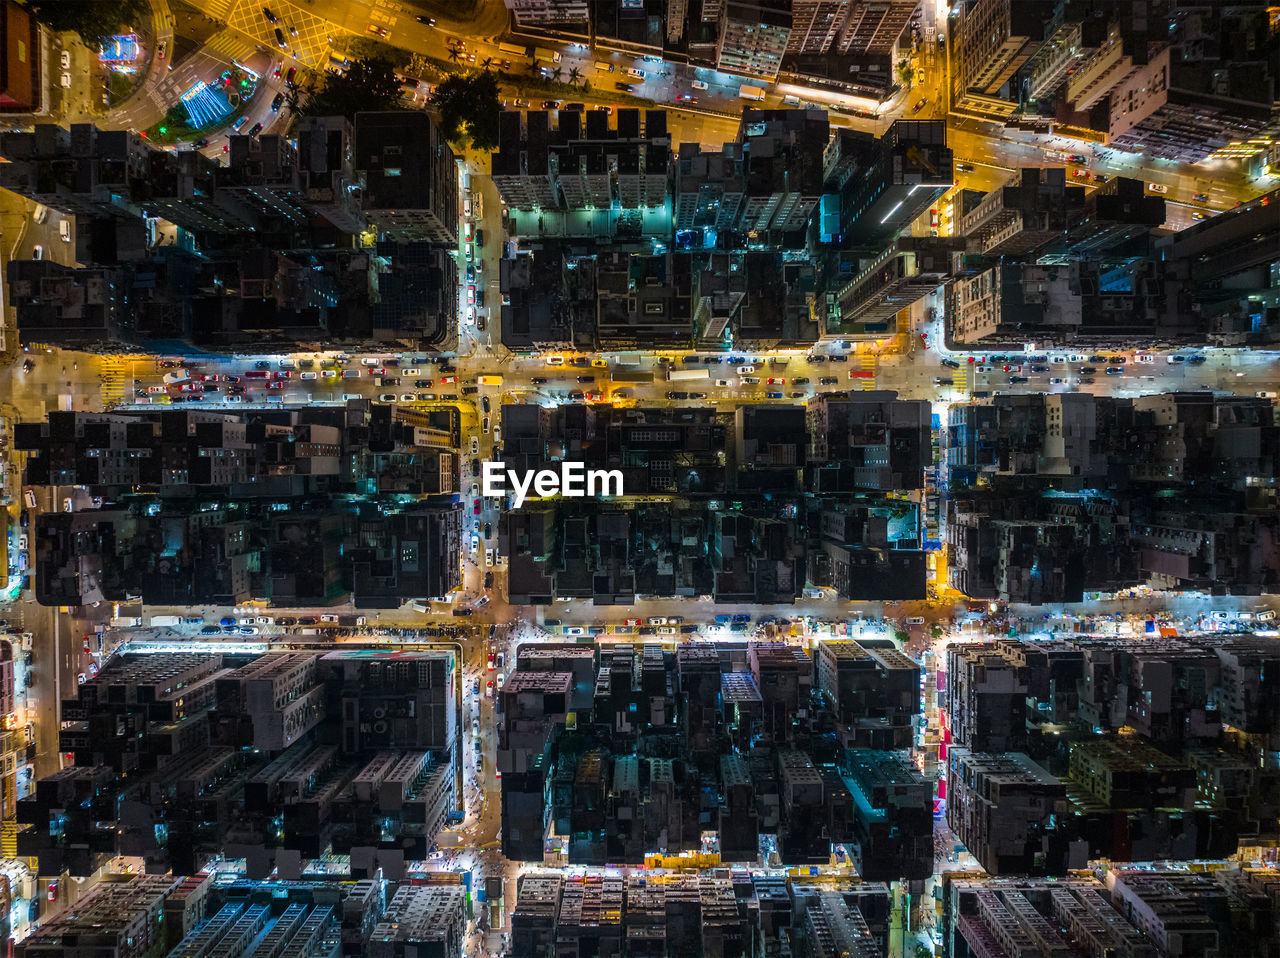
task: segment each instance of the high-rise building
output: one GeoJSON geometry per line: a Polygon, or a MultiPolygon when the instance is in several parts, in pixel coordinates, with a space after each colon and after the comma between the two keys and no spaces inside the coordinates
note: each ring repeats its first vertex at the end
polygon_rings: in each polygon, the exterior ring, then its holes
{"type": "Polygon", "coordinates": [[[873,248],[876,254],[884,250],[884,242],[900,233],[953,185],[953,154],[946,141],[946,123],[940,120],[897,120],[880,136],[839,128],[824,152],[823,240],[847,248],[873,248]]]}
{"type": "Polygon", "coordinates": [[[1123,150],[1188,163],[1196,163],[1222,148],[1256,138],[1275,127],[1275,89],[1279,68],[1273,54],[1267,54],[1270,18],[1265,3],[1232,6],[1205,6],[1188,9],[1169,21],[1168,45],[1111,90],[1108,128],[1111,145],[1123,150]]]}
{"type": "Polygon", "coordinates": [[[967,96],[981,101],[999,97],[1007,82],[1039,49],[1053,14],[1054,0],[976,0],[965,9],[953,42],[953,102],[962,107],[967,96]]]}
{"type": "Polygon", "coordinates": [[[589,0],[505,0],[506,7],[511,12],[518,26],[553,27],[561,28],[579,24],[585,26],[588,20],[589,0]]]}
{"type": "Polygon", "coordinates": [[[787,53],[801,56],[826,54],[830,52],[857,55],[877,54],[889,56],[905,30],[913,12],[919,7],[919,0],[792,0],[792,27],[787,53]]]}
{"type": "Polygon", "coordinates": [[[776,78],[788,47],[792,26],[791,0],[724,0],[720,21],[720,35],[717,50],[717,68],[724,72],[771,82],[776,78]]]}
{"type": "Polygon", "coordinates": [[[490,156],[493,181],[511,213],[510,232],[523,235],[595,236],[638,230],[652,235],[669,230],[669,220],[660,213],[668,202],[672,145],[664,110],[627,109],[618,109],[615,127],[610,125],[610,116],[602,111],[505,111],[499,118],[499,149],[490,156]]]}
{"type": "Polygon", "coordinates": [[[363,230],[366,221],[359,207],[364,184],[354,167],[355,134],[353,125],[344,117],[303,117],[298,121],[297,140],[297,163],[304,202],[327,220],[339,231],[355,234],[363,230]]]}
{"type": "Polygon", "coordinates": [[[1022,255],[1032,252],[1061,237],[1079,211],[1084,207],[1085,187],[1068,183],[1064,168],[1023,168],[1014,182],[990,192],[962,215],[960,232],[977,245],[975,251],[988,256],[1022,255]]]}
{"type": "Polygon", "coordinates": [[[428,114],[415,111],[357,113],[354,167],[365,179],[363,203],[366,215],[377,231],[379,238],[404,242],[424,241],[455,246],[458,235],[458,173],[455,155],[428,114]]]}
{"type": "Polygon", "coordinates": [[[881,338],[897,331],[896,315],[932,292],[953,276],[956,259],[963,253],[965,240],[959,238],[900,237],[873,259],[868,256],[862,267],[835,295],[835,303],[827,311],[824,335],[854,339],[881,338]]]}

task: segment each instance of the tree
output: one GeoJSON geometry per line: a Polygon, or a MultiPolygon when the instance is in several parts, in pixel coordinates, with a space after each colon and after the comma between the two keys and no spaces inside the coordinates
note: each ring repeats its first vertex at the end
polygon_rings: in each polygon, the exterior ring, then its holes
{"type": "Polygon", "coordinates": [[[440,112],[440,127],[446,139],[464,145],[469,141],[476,150],[492,150],[497,148],[500,110],[497,77],[489,71],[480,71],[469,75],[453,75],[438,84],[431,96],[431,104],[440,112]]]}
{"type": "Polygon", "coordinates": [[[897,67],[898,74],[903,85],[909,88],[911,86],[914,76],[914,72],[911,67],[909,59],[904,58],[898,62],[897,67]]]}
{"type": "Polygon", "coordinates": [[[481,61],[481,65],[483,69],[488,70],[493,62],[493,57],[486,57],[481,61]]]}
{"type": "Polygon", "coordinates": [[[561,67],[557,66],[552,73],[552,77],[554,81],[558,82],[562,79],[564,72],[561,67]]]}
{"type": "Polygon", "coordinates": [[[448,56],[451,62],[458,63],[460,60],[461,55],[459,51],[456,47],[450,47],[448,56]]]}
{"type": "Polygon", "coordinates": [[[53,31],[75,31],[87,45],[95,46],[101,37],[112,34],[124,26],[131,25],[148,15],[150,6],[146,0],[36,0],[30,6],[36,18],[53,31]]]}
{"type": "Polygon", "coordinates": [[[582,73],[580,69],[576,67],[572,67],[569,72],[568,78],[571,85],[576,84],[582,77],[582,73]]]}
{"type": "Polygon", "coordinates": [[[345,40],[344,53],[352,59],[385,61],[397,70],[405,69],[410,65],[413,56],[410,52],[391,45],[383,41],[364,37],[352,37],[345,40]]]}
{"type": "Polygon", "coordinates": [[[345,74],[328,73],[321,87],[311,93],[299,104],[298,113],[304,116],[326,116],[341,115],[353,120],[357,112],[397,109],[400,99],[400,84],[391,65],[381,60],[353,60],[345,74]]]}

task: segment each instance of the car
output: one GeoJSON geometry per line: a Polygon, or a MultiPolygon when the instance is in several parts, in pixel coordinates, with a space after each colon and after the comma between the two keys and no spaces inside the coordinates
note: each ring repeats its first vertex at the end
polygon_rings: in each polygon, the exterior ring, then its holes
{"type": "Polygon", "coordinates": [[[824,355],[813,355],[806,357],[808,362],[817,364],[818,363],[825,363],[828,358],[824,355]]]}
{"type": "Polygon", "coordinates": [[[203,635],[214,635],[222,633],[222,629],[217,626],[210,626],[201,627],[200,634],[203,635]]]}
{"type": "Polygon", "coordinates": [[[1124,368],[1111,366],[1105,369],[1105,375],[1119,375],[1123,374],[1124,368]]]}
{"type": "Polygon", "coordinates": [[[1096,172],[1091,174],[1091,178],[1094,182],[1101,183],[1108,183],[1111,177],[1107,174],[1096,172]]]}
{"type": "Polygon", "coordinates": [[[478,455],[479,451],[479,442],[478,437],[473,436],[470,443],[471,455],[478,455]]]}
{"type": "Polygon", "coordinates": [[[248,134],[251,137],[257,136],[263,128],[263,124],[259,122],[254,124],[254,125],[250,130],[248,134]]]}
{"type": "Polygon", "coordinates": [[[818,380],[820,385],[837,385],[839,382],[838,378],[834,377],[822,377],[818,380]]]}
{"type": "Polygon", "coordinates": [[[743,377],[740,379],[740,383],[746,385],[756,385],[760,384],[760,380],[758,378],[750,377],[743,377]]]}
{"type": "Polygon", "coordinates": [[[784,398],[783,392],[766,392],[766,399],[780,399],[784,398]]]}
{"type": "Polygon", "coordinates": [[[956,360],[945,358],[940,361],[940,364],[945,367],[953,369],[959,369],[961,364],[956,360]]]}
{"type": "Polygon", "coordinates": [[[591,376],[578,376],[576,381],[581,384],[593,384],[595,381],[595,377],[591,376]]]}
{"type": "Polygon", "coordinates": [[[381,38],[385,38],[388,34],[387,29],[374,24],[368,24],[368,32],[375,34],[381,38]]]}
{"type": "Polygon", "coordinates": [[[1181,355],[1171,355],[1165,358],[1168,364],[1182,364],[1186,362],[1186,357],[1181,355]]]}
{"type": "Polygon", "coordinates": [[[784,385],[787,381],[783,378],[767,378],[767,385],[784,385]]]}
{"type": "Polygon", "coordinates": [[[810,384],[810,379],[807,377],[799,377],[792,380],[793,386],[806,385],[810,384]]]}
{"type": "Polygon", "coordinates": [[[957,162],[953,164],[955,172],[964,173],[973,173],[974,167],[970,164],[961,162],[957,162]]]}
{"type": "Polygon", "coordinates": [[[1049,380],[1050,385],[1059,385],[1066,384],[1067,380],[1063,378],[1055,377],[1049,380]]]}
{"type": "Polygon", "coordinates": [[[691,82],[691,87],[696,90],[705,91],[709,89],[708,83],[696,79],[691,82]]]}
{"type": "Polygon", "coordinates": [[[255,626],[241,626],[238,630],[239,634],[244,635],[256,635],[260,634],[260,629],[255,626]]]}
{"type": "Polygon", "coordinates": [[[653,626],[658,626],[665,625],[667,621],[666,617],[658,616],[648,617],[647,624],[653,626]]]}
{"type": "Polygon", "coordinates": [[[433,381],[429,379],[418,379],[414,381],[414,387],[419,389],[430,388],[433,386],[433,381]]]}
{"type": "Polygon", "coordinates": [[[737,368],[737,373],[740,375],[748,375],[755,372],[755,367],[751,365],[744,365],[737,368]]]}
{"type": "Polygon", "coordinates": [[[1187,358],[1188,363],[1195,365],[1203,364],[1207,361],[1205,356],[1197,354],[1187,358]]]}
{"type": "Polygon", "coordinates": [[[1161,194],[1168,194],[1168,187],[1162,184],[1153,183],[1149,183],[1147,187],[1150,192],[1161,194]]]}
{"type": "Polygon", "coordinates": [[[1049,367],[1041,364],[1033,364],[1029,367],[1031,372],[1041,374],[1049,372],[1049,367]]]}
{"type": "Polygon", "coordinates": [[[292,86],[296,76],[297,67],[291,67],[286,73],[284,79],[285,83],[292,86]]]}
{"type": "Polygon", "coordinates": [[[547,379],[543,377],[531,377],[530,382],[533,385],[544,385],[548,383],[547,379]]]}
{"type": "Polygon", "coordinates": [[[1081,375],[1091,375],[1096,373],[1097,371],[1096,367],[1090,366],[1082,366],[1079,371],[1081,375]]]}
{"type": "Polygon", "coordinates": [[[273,31],[277,46],[281,48],[287,48],[287,42],[283,31],[277,27],[273,31]]]}
{"type": "Polygon", "coordinates": [[[1073,177],[1079,179],[1087,179],[1089,175],[1087,170],[1080,168],[1076,168],[1073,172],[1073,177]]]}
{"type": "Polygon", "coordinates": [[[285,97],[284,93],[277,93],[273,99],[271,105],[271,111],[278,111],[281,105],[283,104],[285,97]]]}
{"type": "Polygon", "coordinates": [[[1209,201],[1209,196],[1202,192],[1193,192],[1192,197],[1193,201],[1204,203],[1209,201]]]}
{"type": "Polygon", "coordinates": [[[948,377],[935,377],[934,380],[935,385],[943,386],[947,386],[949,387],[954,385],[953,379],[948,377]]]}
{"type": "Polygon", "coordinates": [[[466,607],[462,608],[455,608],[452,612],[452,616],[461,617],[470,616],[474,614],[474,609],[466,607]]]}
{"type": "Polygon", "coordinates": [[[278,22],[278,18],[269,8],[264,6],[261,9],[264,16],[269,22],[274,23],[278,22]]]}
{"type": "Polygon", "coordinates": [[[828,361],[832,363],[845,363],[848,359],[847,355],[832,355],[828,357],[828,361]]]}
{"type": "Polygon", "coordinates": [[[726,387],[732,385],[731,381],[724,379],[715,379],[715,385],[719,387],[726,387]]]}
{"type": "Polygon", "coordinates": [[[920,99],[913,107],[911,111],[913,115],[919,113],[928,102],[928,98],[926,97],[920,99]]]}
{"type": "Polygon", "coordinates": [[[697,98],[690,94],[677,94],[677,101],[684,102],[697,103],[697,98]]]}
{"type": "Polygon", "coordinates": [[[1010,376],[1009,379],[1010,384],[1024,384],[1029,381],[1027,377],[1021,376],[1010,376]]]}
{"type": "Polygon", "coordinates": [[[434,27],[436,24],[436,19],[428,16],[416,16],[416,21],[421,24],[434,27]]]}
{"type": "Polygon", "coordinates": [[[286,383],[279,381],[274,381],[266,384],[266,388],[270,390],[284,390],[286,383]]]}
{"type": "Polygon", "coordinates": [[[449,385],[457,385],[457,380],[456,376],[441,376],[438,383],[442,386],[449,385]]]}

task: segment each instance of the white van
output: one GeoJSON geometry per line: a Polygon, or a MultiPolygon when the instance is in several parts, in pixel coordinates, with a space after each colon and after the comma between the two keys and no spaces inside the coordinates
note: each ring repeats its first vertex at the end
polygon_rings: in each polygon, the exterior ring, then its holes
{"type": "Polygon", "coordinates": [[[626,72],[628,76],[638,81],[642,82],[646,80],[647,74],[641,70],[633,68],[629,68],[626,72]]]}

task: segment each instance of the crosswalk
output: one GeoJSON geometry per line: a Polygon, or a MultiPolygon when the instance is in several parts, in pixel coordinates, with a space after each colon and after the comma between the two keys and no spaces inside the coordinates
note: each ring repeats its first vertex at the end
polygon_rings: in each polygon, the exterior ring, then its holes
{"type": "Polygon", "coordinates": [[[951,376],[954,388],[961,391],[967,391],[970,387],[970,367],[963,365],[959,369],[953,370],[951,376]]]}
{"type": "Polygon", "coordinates": [[[100,400],[104,409],[110,408],[114,405],[131,401],[134,388],[131,360],[125,356],[109,356],[102,357],[101,371],[100,400]]]}
{"type": "Polygon", "coordinates": [[[200,7],[201,12],[206,16],[219,21],[226,22],[235,3],[235,0],[202,0],[200,7]]]}
{"type": "Polygon", "coordinates": [[[855,381],[862,390],[870,391],[876,389],[876,380],[875,375],[877,363],[876,356],[868,354],[860,354],[851,357],[853,369],[859,374],[855,377],[855,381]]]}
{"type": "Polygon", "coordinates": [[[16,859],[18,855],[17,841],[18,827],[16,820],[6,820],[0,823],[0,857],[11,860],[16,859]]]}
{"type": "Polygon", "coordinates": [[[231,29],[224,29],[212,37],[203,47],[203,51],[231,63],[244,62],[255,52],[255,45],[241,32],[231,29]]]}

